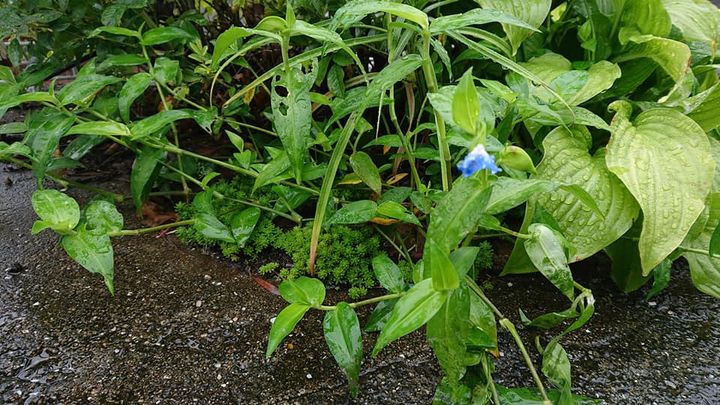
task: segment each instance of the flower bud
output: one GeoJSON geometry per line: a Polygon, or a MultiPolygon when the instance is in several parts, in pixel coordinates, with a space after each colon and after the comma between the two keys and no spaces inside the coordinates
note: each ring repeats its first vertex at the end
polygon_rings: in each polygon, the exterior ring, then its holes
{"type": "Polygon", "coordinates": [[[532,173],[536,172],[533,162],[529,155],[522,148],[512,145],[508,145],[499,154],[498,164],[505,167],[526,172],[532,173]]]}

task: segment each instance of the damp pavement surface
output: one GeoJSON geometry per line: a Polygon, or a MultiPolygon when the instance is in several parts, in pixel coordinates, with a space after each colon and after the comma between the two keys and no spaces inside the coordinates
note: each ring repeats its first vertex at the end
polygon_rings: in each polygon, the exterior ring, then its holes
{"type": "MultiPolygon", "coordinates": [[[[439,368],[420,331],[392,344],[375,359],[365,356],[361,377],[362,391],[355,400],[349,397],[343,374],[334,363],[322,336],[322,313],[310,312],[269,361],[263,354],[271,320],[284,305],[283,299],[268,292],[252,280],[253,265],[231,263],[208,252],[183,245],[173,236],[147,235],[114,239],[116,296],[107,293],[100,277],[86,272],[66,256],[55,235],[48,231],[31,237],[30,229],[35,218],[29,201],[36,184],[31,173],[0,164],[0,353],[0,400],[4,403],[226,403],[256,404],[279,403],[319,404],[324,403],[429,404],[440,377],[439,368]]],[[[645,302],[642,291],[626,295],[616,290],[608,276],[608,261],[600,259],[575,270],[577,280],[594,291],[597,311],[588,324],[561,341],[572,362],[573,392],[613,404],[720,404],[720,302],[693,289],[683,263],[674,270],[670,287],[661,295],[645,302]]],[[[532,317],[544,311],[563,309],[563,299],[541,276],[485,277],[489,298],[517,324],[519,307],[532,317]]],[[[508,334],[499,331],[500,355],[496,362],[496,382],[511,386],[532,386],[532,380],[508,334]]],[[[125,216],[127,228],[141,227],[128,203],[119,205],[125,216]]],[[[119,176],[102,186],[127,194],[127,179],[119,176]]],[[[536,331],[520,330],[531,353],[536,331]]],[[[364,349],[368,353],[376,336],[364,334],[364,349]]],[[[346,299],[340,291],[328,291],[328,299],[334,301],[346,299]]],[[[90,196],[85,193],[73,193],[83,205],[90,196]]],[[[551,335],[540,334],[543,342],[551,335]]],[[[362,311],[361,323],[369,311],[362,311]]]]}

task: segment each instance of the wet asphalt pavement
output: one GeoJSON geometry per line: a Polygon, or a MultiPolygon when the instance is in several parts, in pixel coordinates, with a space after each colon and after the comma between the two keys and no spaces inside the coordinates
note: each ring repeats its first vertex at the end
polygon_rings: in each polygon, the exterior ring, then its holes
{"type": "MultiPolygon", "coordinates": [[[[5,403],[359,403],[430,403],[440,371],[420,332],[389,346],[375,361],[366,356],[361,376],[362,392],[356,400],[349,398],[343,376],[326,348],[321,331],[321,314],[310,313],[270,360],[263,358],[271,318],[283,307],[283,300],[259,287],[251,278],[251,264],[232,264],[209,253],[184,246],[172,236],[151,235],[114,239],[117,295],[112,298],[105,290],[101,278],[87,273],[66,256],[50,231],[31,237],[30,228],[35,218],[29,203],[35,184],[30,173],[0,165],[0,350],[0,400],[5,403]]],[[[683,263],[674,270],[670,289],[647,303],[642,292],[622,295],[609,281],[607,261],[597,260],[576,271],[576,278],[595,292],[597,312],[588,324],[562,342],[571,359],[574,392],[615,404],[720,404],[720,302],[693,290],[683,263]]],[[[487,295],[516,322],[518,305],[532,317],[544,310],[563,309],[563,299],[539,276],[488,278],[493,287],[487,295]]],[[[501,332],[501,356],[496,362],[496,381],[511,386],[531,386],[530,376],[507,335],[501,332]]],[[[128,227],[139,227],[128,204],[121,205],[128,227]]],[[[127,182],[121,177],[104,187],[127,193],[127,182]]],[[[533,331],[523,330],[522,335],[528,347],[532,348],[533,331]]],[[[364,346],[368,352],[375,336],[365,335],[364,346]]],[[[328,292],[331,300],[343,300],[341,292],[328,292]]],[[[87,194],[74,194],[82,201],[87,194]]]]}

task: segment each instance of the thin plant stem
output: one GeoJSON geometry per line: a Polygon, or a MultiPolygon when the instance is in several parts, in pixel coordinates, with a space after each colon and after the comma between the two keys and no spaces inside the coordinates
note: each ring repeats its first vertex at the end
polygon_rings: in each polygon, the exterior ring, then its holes
{"type": "MultiPolygon", "coordinates": [[[[357,308],[362,306],[369,305],[383,301],[399,298],[405,295],[405,292],[399,293],[389,294],[368,299],[348,304],[351,308],[357,308]]],[[[322,305],[314,308],[325,311],[332,311],[338,308],[335,306],[328,306],[322,305]]]]}
{"type": "Polygon", "coordinates": [[[135,236],[147,233],[151,233],[171,228],[192,225],[196,220],[192,219],[185,220],[176,222],[147,228],[109,232],[108,236],[112,237],[127,236],[135,236]]]}

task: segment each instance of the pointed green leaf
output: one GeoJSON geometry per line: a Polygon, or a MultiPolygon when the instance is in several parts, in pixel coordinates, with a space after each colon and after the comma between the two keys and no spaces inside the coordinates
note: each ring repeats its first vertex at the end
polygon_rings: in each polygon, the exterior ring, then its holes
{"type": "Polygon", "coordinates": [[[430,270],[431,277],[433,284],[433,289],[440,291],[451,290],[458,288],[460,284],[458,273],[450,259],[446,250],[441,247],[439,243],[435,241],[432,237],[427,237],[425,244],[423,258],[425,268],[430,270]]]}
{"type": "Polygon", "coordinates": [[[357,151],[350,156],[349,162],[353,170],[367,186],[376,193],[381,195],[382,189],[382,185],[380,175],[378,169],[372,160],[372,159],[366,152],[357,151]]]}
{"type": "Polygon", "coordinates": [[[465,373],[466,342],[470,331],[469,317],[470,313],[470,291],[464,286],[455,290],[446,300],[442,307],[428,322],[426,328],[427,338],[445,375],[449,379],[451,384],[458,384],[465,373]]]}
{"type": "Polygon", "coordinates": [[[394,261],[384,254],[376,255],[372,260],[372,265],[375,276],[382,287],[391,292],[396,293],[402,292],[405,287],[404,277],[400,269],[394,261]]]}
{"type": "Polygon", "coordinates": [[[617,102],[610,105],[617,113],[613,121],[612,135],[607,150],[606,162],[609,170],[617,175],[637,200],[642,210],[644,219],[639,245],[643,274],[647,274],[680,245],[695,221],[701,214],[712,185],[715,163],[710,153],[710,144],[704,131],[693,121],[681,113],[672,109],[660,108],[646,111],[637,116],[633,123],[629,120],[630,106],[617,102]],[[678,175],[678,168],[682,168],[682,175],[678,175]]]}
{"type": "Polygon", "coordinates": [[[35,176],[38,180],[42,180],[48,167],[53,159],[53,155],[58,147],[61,138],[70,128],[74,121],[73,117],[69,117],[59,112],[46,109],[44,109],[30,117],[28,121],[28,129],[26,140],[32,150],[33,158],[32,169],[35,176]]]}
{"type": "MultiPolygon", "coordinates": [[[[552,0],[476,0],[484,9],[493,9],[501,11],[511,15],[516,18],[527,23],[532,28],[539,28],[545,20],[549,13],[552,4],[552,0]]],[[[503,29],[507,35],[513,49],[513,53],[516,53],[523,41],[534,32],[532,29],[525,28],[514,25],[503,23],[503,29]]]]}
{"type": "Polygon", "coordinates": [[[313,307],[321,306],[324,300],[326,292],[324,284],[319,279],[302,276],[296,279],[289,279],[282,282],[279,288],[280,293],[284,299],[290,303],[301,304],[307,305],[313,307]]]}
{"type": "Polygon", "coordinates": [[[63,87],[56,95],[62,105],[75,104],[95,94],[107,86],[121,81],[120,78],[95,74],[87,74],[82,76],[78,76],[75,80],[63,87]]]}
{"type": "Polygon", "coordinates": [[[404,18],[417,24],[423,29],[428,29],[428,18],[426,14],[420,10],[409,5],[387,1],[361,0],[353,0],[347,2],[344,6],[337,10],[333,19],[334,26],[339,26],[346,27],[361,20],[368,15],[383,12],[404,18]]]}
{"type": "Polygon", "coordinates": [[[106,286],[112,295],[114,292],[114,262],[113,251],[111,241],[108,235],[103,233],[97,234],[88,230],[87,231],[83,225],[77,229],[75,234],[64,236],[61,242],[62,246],[69,256],[87,270],[93,273],[98,273],[103,276],[106,286]]]}
{"type": "Polygon", "coordinates": [[[309,306],[300,304],[290,304],[281,311],[275,319],[271,328],[268,339],[268,345],[266,351],[266,357],[269,358],[286,336],[290,334],[304,315],[310,308],[309,306]]]}
{"type": "Polygon", "coordinates": [[[475,137],[477,130],[477,123],[480,113],[480,105],[477,94],[477,90],[474,84],[474,80],[472,74],[472,69],[469,69],[461,78],[455,91],[452,103],[452,107],[453,121],[466,132],[475,137]]]}
{"type": "Polygon", "coordinates": [[[386,346],[395,340],[419,328],[434,316],[440,309],[444,303],[447,296],[447,292],[441,291],[437,291],[432,288],[432,279],[426,279],[413,286],[395,305],[391,316],[378,338],[372,353],[373,358],[386,346]]]}
{"type": "Polygon", "coordinates": [[[218,36],[215,42],[211,59],[211,70],[217,70],[219,63],[225,57],[226,52],[232,45],[237,43],[239,40],[251,35],[251,31],[240,27],[231,27],[218,36]]]}
{"type": "Polygon", "coordinates": [[[378,205],[377,210],[377,214],[386,217],[399,220],[408,223],[414,224],[420,226],[420,222],[415,215],[410,212],[406,207],[401,204],[394,201],[384,201],[378,205]]]}
{"type": "Polygon", "coordinates": [[[66,135],[79,134],[111,136],[130,136],[131,134],[129,128],[123,124],[113,121],[91,121],[74,125],[67,131],[66,135]]]}
{"type": "Polygon", "coordinates": [[[194,118],[193,116],[188,110],[165,110],[136,122],[131,126],[132,139],[135,140],[150,136],[156,135],[168,125],[178,120],[194,118]]]}
{"type": "Polygon", "coordinates": [[[359,387],[359,375],[363,352],[362,351],[362,336],[358,318],[354,310],[347,303],[341,302],[336,305],[336,309],[326,313],[323,323],[323,329],[326,342],[330,351],[338,364],[347,376],[350,387],[350,391],[353,396],[357,395],[359,387]]]}
{"type": "Polygon", "coordinates": [[[491,9],[484,9],[476,8],[462,14],[458,14],[436,17],[430,24],[429,31],[434,34],[445,32],[449,30],[454,30],[473,25],[482,25],[495,22],[523,28],[533,31],[537,31],[536,28],[530,25],[524,21],[502,11],[491,9]]]}
{"type": "Polygon", "coordinates": [[[325,225],[346,224],[356,224],[370,221],[377,214],[377,205],[374,201],[366,200],[361,200],[350,203],[342,207],[326,221],[325,225]]]}
{"type": "Polygon", "coordinates": [[[397,299],[382,301],[378,304],[370,315],[364,328],[365,332],[378,332],[382,330],[387,322],[392,312],[394,306],[397,301],[397,299]]]}
{"type": "Polygon", "coordinates": [[[130,121],[130,116],[129,111],[132,104],[140,95],[142,95],[149,86],[152,80],[152,76],[146,72],[141,72],[129,77],[121,89],[118,96],[118,106],[120,115],[125,122],[130,121]]]}
{"type": "MultiPolygon", "coordinates": [[[[72,198],[56,190],[38,190],[33,193],[32,198],[32,207],[45,226],[41,230],[47,227],[61,233],[69,232],[79,223],[80,217],[80,209],[78,203],[72,198]]],[[[33,233],[40,232],[34,230],[33,233]]]]}
{"type": "Polygon", "coordinates": [[[143,201],[145,200],[152,187],[159,170],[159,166],[158,162],[165,154],[164,150],[145,146],[140,151],[133,164],[130,177],[130,185],[131,193],[137,212],[141,211],[143,201]]]}
{"type": "Polygon", "coordinates": [[[147,46],[158,45],[175,40],[179,40],[186,42],[194,40],[195,36],[180,28],[171,26],[166,26],[164,27],[159,27],[151,29],[145,32],[142,37],[142,44],[147,46]]]}
{"type": "Polygon", "coordinates": [[[230,224],[230,229],[235,240],[240,246],[244,246],[247,241],[250,237],[261,216],[261,212],[260,208],[255,207],[251,207],[238,212],[232,217],[230,224]]]}
{"type": "Polygon", "coordinates": [[[549,228],[542,224],[533,224],[527,229],[532,238],[524,240],[524,247],[530,259],[537,269],[570,300],[574,300],[574,287],[572,275],[567,259],[563,245],[559,237],[549,228]]]}
{"type": "Polygon", "coordinates": [[[86,220],[88,230],[103,233],[114,232],[122,230],[123,226],[123,216],[117,209],[113,203],[103,200],[95,200],[88,204],[84,211],[84,215],[86,220]]]}

